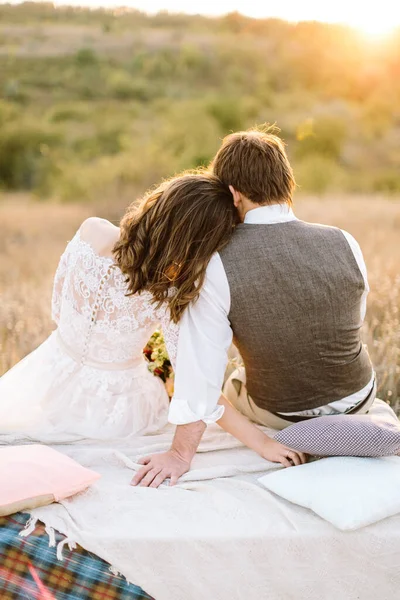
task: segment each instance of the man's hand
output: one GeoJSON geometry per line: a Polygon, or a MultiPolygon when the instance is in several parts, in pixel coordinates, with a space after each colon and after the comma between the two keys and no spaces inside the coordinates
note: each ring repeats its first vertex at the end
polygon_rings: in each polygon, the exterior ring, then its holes
{"type": "Polygon", "coordinates": [[[139,484],[143,487],[151,487],[156,488],[160,486],[166,479],[170,478],[170,485],[174,486],[179,478],[185,473],[189,471],[191,462],[196,452],[202,436],[206,427],[204,421],[198,421],[189,424],[177,426],[171,449],[167,452],[157,454],[141,459],[139,463],[145,465],[135,476],[131,481],[131,485],[135,486],[139,484]]]}
{"type": "Polygon", "coordinates": [[[172,449],[167,452],[154,455],[140,459],[139,463],[146,466],[139,470],[131,482],[132,487],[140,484],[141,487],[149,487],[158,488],[166,479],[170,478],[170,486],[175,485],[178,479],[185,473],[189,471],[190,467],[190,462],[181,457],[178,453],[172,449]]]}
{"type": "Polygon", "coordinates": [[[279,463],[286,467],[296,466],[307,462],[307,456],[303,453],[293,450],[271,438],[267,438],[264,444],[264,447],[262,453],[263,458],[272,462],[279,463]]]}

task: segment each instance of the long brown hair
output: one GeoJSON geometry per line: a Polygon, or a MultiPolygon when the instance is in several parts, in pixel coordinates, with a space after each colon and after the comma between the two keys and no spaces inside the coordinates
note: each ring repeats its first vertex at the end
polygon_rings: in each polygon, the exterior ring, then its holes
{"type": "Polygon", "coordinates": [[[221,249],[229,241],[237,220],[237,214],[229,188],[214,175],[206,173],[189,173],[162,183],[159,187],[148,193],[139,204],[134,204],[129,207],[121,222],[121,231],[120,238],[113,250],[116,263],[125,275],[130,295],[146,290],[150,292],[158,306],[165,302],[169,305],[171,319],[177,323],[188,304],[196,300],[204,282],[207,265],[213,254],[221,249]]]}

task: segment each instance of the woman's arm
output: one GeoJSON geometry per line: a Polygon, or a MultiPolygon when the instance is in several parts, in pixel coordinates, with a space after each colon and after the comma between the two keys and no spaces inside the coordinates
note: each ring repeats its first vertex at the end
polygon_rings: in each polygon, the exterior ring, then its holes
{"type": "Polygon", "coordinates": [[[307,461],[306,457],[303,453],[295,451],[287,447],[266,435],[264,432],[251,422],[235,408],[234,408],[223,394],[218,401],[225,408],[223,416],[217,421],[218,425],[265,459],[274,462],[280,463],[286,467],[303,464],[307,461]]]}

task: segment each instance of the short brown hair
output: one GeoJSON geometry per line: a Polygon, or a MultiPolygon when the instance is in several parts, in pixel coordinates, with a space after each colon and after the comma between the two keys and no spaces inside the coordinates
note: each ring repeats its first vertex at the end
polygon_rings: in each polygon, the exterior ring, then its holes
{"type": "Polygon", "coordinates": [[[283,141],[276,135],[268,132],[257,130],[250,130],[231,134],[224,138],[222,145],[211,164],[211,171],[227,185],[231,185],[251,201],[258,204],[291,203],[294,189],[296,184],[291,166],[287,157],[283,141]]]}
{"type": "Polygon", "coordinates": [[[212,255],[223,248],[228,243],[238,221],[238,217],[229,188],[214,175],[205,173],[187,173],[164,182],[145,196],[139,205],[135,203],[128,209],[121,222],[120,237],[114,248],[115,261],[125,275],[128,286],[128,295],[139,293],[145,290],[151,293],[157,306],[168,304],[172,321],[178,322],[187,306],[197,299],[204,281],[207,267],[212,255]]]}

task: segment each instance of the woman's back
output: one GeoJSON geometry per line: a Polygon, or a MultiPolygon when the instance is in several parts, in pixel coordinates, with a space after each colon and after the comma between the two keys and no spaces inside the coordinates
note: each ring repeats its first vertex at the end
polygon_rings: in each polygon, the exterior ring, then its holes
{"type": "MultiPolygon", "coordinates": [[[[69,243],[60,260],[55,277],[52,304],[52,316],[58,327],[46,341],[0,379],[0,431],[18,439],[25,436],[41,441],[67,442],[77,438],[112,439],[126,439],[133,435],[155,432],[167,423],[168,397],[162,381],[149,372],[142,351],[151,334],[162,320],[168,340],[172,340],[173,326],[166,317],[166,310],[156,311],[147,292],[138,295],[128,296],[124,275],[114,263],[111,252],[120,230],[102,219],[91,218],[84,223],[69,243]]],[[[175,353],[174,344],[170,343],[170,352],[175,353]]]]}
{"type": "Polygon", "coordinates": [[[141,360],[143,348],[159,320],[159,316],[151,302],[151,295],[145,292],[139,295],[127,296],[127,288],[124,276],[115,264],[110,252],[119,230],[110,223],[101,219],[92,218],[85,222],[68,245],[60,261],[55,278],[53,294],[52,309],[53,318],[57,324],[61,341],[81,364],[102,363],[106,366],[141,360]]]}

